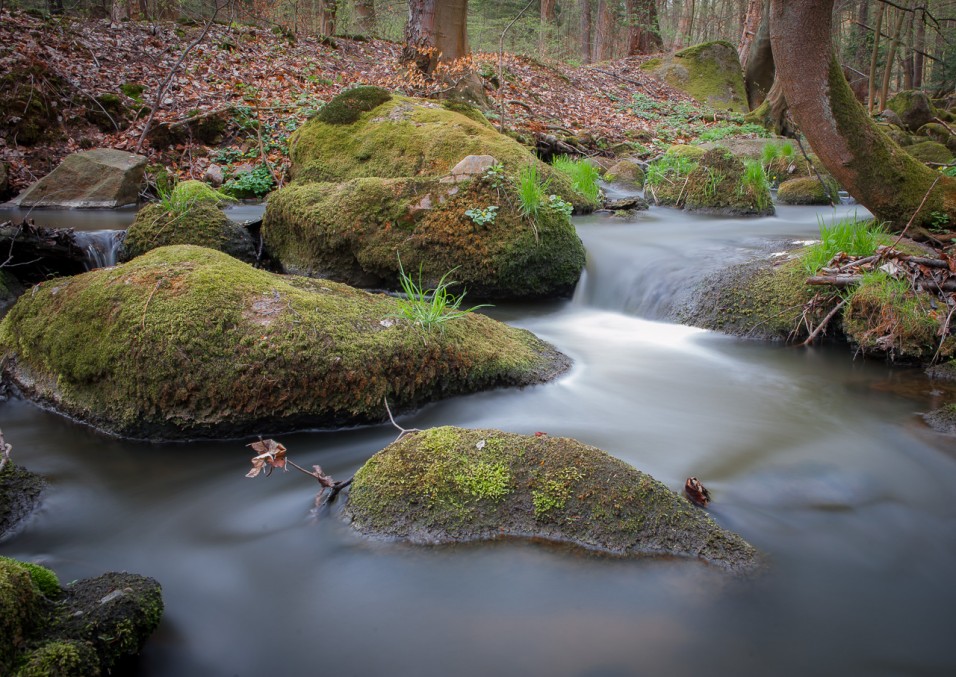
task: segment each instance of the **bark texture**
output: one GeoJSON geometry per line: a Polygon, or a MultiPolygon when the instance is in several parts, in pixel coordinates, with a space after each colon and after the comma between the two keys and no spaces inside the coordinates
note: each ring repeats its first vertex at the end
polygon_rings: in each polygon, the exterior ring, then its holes
{"type": "Polygon", "coordinates": [[[660,34],[656,0],[628,0],[627,4],[628,16],[628,56],[658,52],[662,50],[663,44],[660,34]]]}
{"type": "Polygon", "coordinates": [[[745,26],[738,51],[743,69],[748,101],[751,110],[756,109],[766,97],[774,82],[775,69],[773,55],[771,48],[769,26],[769,0],[751,0],[745,22],[745,26]]]}
{"type": "Polygon", "coordinates": [[[845,189],[879,219],[887,221],[892,228],[901,229],[919,209],[913,225],[929,224],[933,211],[948,214],[951,223],[956,222],[956,180],[938,174],[911,157],[879,130],[855,99],[832,49],[831,38],[833,0],[771,0],[771,38],[778,77],[793,118],[822,162],[845,189]],[[919,204],[928,196],[921,210],[919,204]]]}
{"type": "Polygon", "coordinates": [[[405,30],[405,45],[402,56],[403,63],[413,63],[424,73],[432,73],[439,64],[453,61],[468,54],[467,31],[467,0],[410,0],[409,5],[409,18],[405,30]]]}

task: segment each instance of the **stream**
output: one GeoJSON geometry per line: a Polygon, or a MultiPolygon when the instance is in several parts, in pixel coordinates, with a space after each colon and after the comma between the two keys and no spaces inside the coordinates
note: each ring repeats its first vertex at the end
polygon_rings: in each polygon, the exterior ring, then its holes
{"type": "MultiPolygon", "coordinates": [[[[845,345],[800,349],[734,338],[666,321],[702,274],[765,250],[768,239],[805,240],[817,236],[818,223],[862,208],[779,207],[777,216],[750,220],[703,217],[661,207],[626,219],[598,214],[574,219],[588,252],[588,268],[572,300],[497,306],[489,314],[540,335],[574,359],[573,370],[551,384],[451,398],[397,419],[404,428],[454,425],[573,437],[608,451],[678,490],[694,474],[712,491],[712,516],[770,555],[770,571],[756,581],[736,581],[698,562],[666,559],[616,560],[540,544],[509,542],[452,547],[422,547],[367,541],[333,516],[313,516],[314,483],[294,473],[247,480],[248,440],[160,445],[119,441],[19,400],[0,403],[0,424],[18,462],[50,479],[43,507],[17,536],[0,544],[0,554],[49,565],[66,582],[118,569],[153,576],[162,583],[167,612],[136,666],[137,675],[159,676],[456,675],[537,675],[599,677],[634,675],[956,675],[953,609],[956,605],[956,442],[928,431],[917,414],[935,405],[923,372],[855,358],[845,345]]],[[[288,434],[279,438],[299,465],[319,464],[336,479],[346,478],[397,435],[392,426],[288,434]]]]}

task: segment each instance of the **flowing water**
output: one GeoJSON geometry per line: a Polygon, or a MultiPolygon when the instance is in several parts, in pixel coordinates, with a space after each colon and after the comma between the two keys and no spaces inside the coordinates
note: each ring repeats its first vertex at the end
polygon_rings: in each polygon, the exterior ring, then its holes
{"type": "MultiPolygon", "coordinates": [[[[0,554],[43,562],[67,581],[122,569],[154,576],[163,583],[167,614],[136,667],[150,676],[479,675],[923,675],[956,674],[953,650],[956,558],[956,443],[926,430],[916,413],[931,405],[930,385],[919,372],[856,359],[843,347],[800,349],[750,342],[663,321],[703,272],[766,250],[767,239],[808,239],[817,232],[817,217],[832,218],[830,209],[782,208],[776,218],[730,221],[656,208],[633,219],[593,216],[576,220],[589,254],[587,272],[573,300],[494,308],[493,315],[548,339],[575,360],[574,369],[554,383],[521,390],[503,390],[443,401],[398,419],[404,427],[455,425],[570,436],[603,448],[677,489],[690,474],[701,478],[714,496],[712,515],[770,555],[770,571],[758,581],[734,581],[696,562],[659,559],[625,561],[589,556],[566,548],[513,542],[432,549],[365,541],[333,516],[313,517],[314,484],[292,473],[244,479],[250,454],[241,441],[156,445],[118,441],[17,400],[0,405],[0,424],[19,462],[49,477],[51,485],[41,510],[16,537],[0,544],[0,554]]],[[[299,433],[280,437],[299,465],[320,464],[336,478],[345,478],[397,434],[389,425],[347,430],[299,433]]]]}

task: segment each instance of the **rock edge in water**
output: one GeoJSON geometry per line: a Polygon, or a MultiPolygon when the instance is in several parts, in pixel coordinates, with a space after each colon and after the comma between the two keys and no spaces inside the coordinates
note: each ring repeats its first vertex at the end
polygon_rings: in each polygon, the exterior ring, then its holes
{"type": "Polygon", "coordinates": [[[525,537],[565,543],[616,556],[632,557],[650,555],[696,558],[723,569],[742,574],[756,571],[762,562],[758,552],[738,535],[721,528],[708,515],[658,481],[600,450],[569,438],[521,435],[493,430],[473,430],[442,426],[406,436],[372,457],[355,475],[345,513],[355,529],[368,536],[399,539],[421,544],[457,543],[511,537],[525,537]]]}

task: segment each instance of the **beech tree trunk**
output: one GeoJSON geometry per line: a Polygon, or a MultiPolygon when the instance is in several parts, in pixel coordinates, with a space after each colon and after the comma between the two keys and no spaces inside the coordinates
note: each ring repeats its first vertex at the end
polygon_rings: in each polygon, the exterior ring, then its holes
{"type": "Polygon", "coordinates": [[[763,102],[774,83],[775,70],[769,30],[769,0],[751,0],[740,45],[738,49],[744,76],[749,105],[752,111],[763,102]]]}
{"type": "Polygon", "coordinates": [[[771,38],[778,77],[793,118],[824,165],[847,191],[878,218],[897,230],[904,228],[912,216],[915,227],[931,224],[933,212],[949,215],[949,223],[956,223],[956,180],[933,171],[907,154],[881,131],[854,97],[832,48],[831,40],[833,0],[771,0],[771,38]]]}
{"type": "Polygon", "coordinates": [[[924,54],[926,45],[925,36],[925,14],[922,8],[915,10],[917,13],[915,18],[916,26],[916,30],[914,44],[914,54],[912,84],[912,88],[921,88],[923,84],[924,58],[924,54]]]}
{"type": "Polygon", "coordinates": [[[661,51],[663,44],[660,32],[656,0],[627,0],[628,24],[628,44],[627,55],[631,56],[639,54],[646,54],[661,51]]]}
{"type": "Polygon", "coordinates": [[[678,49],[690,43],[692,39],[692,34],[695,10],[695,4],[694,0],[684,0],[684,8],[680,18],[672,49],[678,49]]]}
{"type": "Polygon", "coordinates": [[[580,10],[581,14],[580,25],[580,52],[583,63],[591,63],[592,29],[592,5],[591,0],[580,0],[580,10]]]}
{"type": "Polygon", "coordinates": [[[603,61],[612,58],[614,39],[614,15],[611,3],[607,0],[599,0],[597,14],[597,29],[594,43],[593,56],[593,61],[603,61]]]}
{"type": "Polygon", "coordinates": [[[439,64],[453,61],[468,54],[467,31],[467,0],[409,0],[409,17],[405,30],[405,45],[402,55],[402,62],[415,64],[425,74],[431,74],[439,64]]]}

